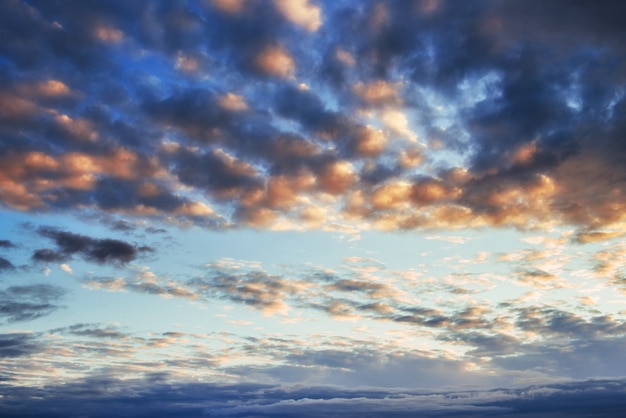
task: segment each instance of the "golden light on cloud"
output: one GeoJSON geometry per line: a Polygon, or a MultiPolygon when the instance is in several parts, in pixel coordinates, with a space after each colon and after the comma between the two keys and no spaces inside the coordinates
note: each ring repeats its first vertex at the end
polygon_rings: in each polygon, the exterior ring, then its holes
{"type": "Polygon", "coordinates": [[[289,179],[284,176],[279,176],[277,177],[273,177],[268,180],[267,191],[267,202],[269,206],[279,208],[289,208],[297,202],[298,198],[298,191],[289,179]]]}
{"type": "Polygon", "coordinates": [[[205,204],[201,202],[192,202],[188,203],[184,203],[181,207],[177,209],[177,213],[182,215],[199,216],[205,217],[208,216],[216,216],[215,212],[210,207],[205,204]]]}
{"type": "Polygon", "coordinates": [[[328,215],[326,210],[322,207],[315,205],[310,205],[303,208],[300,213],[300,217],[303,222],[308,226],[314,227],[318,227],[322,225],[326,220],[328,215]]]}
{"type": "Polygon", "coordinates": [[[243,111],[248,109],[247,104],[243,96],[232,93],[228,93],[224,94],[219,97],[219,105],[224,109],[232,111],[243,111]]]}
{"type": "Polygon", "coordinates": [[[362,156],[375,156],[380,154],[385,148],[387,141],[385,134],[382,131],[371,126],[365,126],[357,133],[356,144],[356,152],[362,156]]]}
{"type": "Polygon", "coordinates": [[[0,91],[0,116],[7,118],[22,118],[33,115],[39,111],[39,109],[37,105],[31,101],[22,98],[13,94],[6,92],[0,91]]]}
{"type": "Polygon", "coordinates": [[[246,5],[249,0],[208,0],[212,6],[223,12],[233,14],[239,13],[243,11],[246,5]]]}
{"type": "Polygon", "coordinates": [[[96,184],[97,177],[92,174],[77,174],[69,177],[61,181],[62,185],[71,189],[82,190],[86,191],[89,190],[93,190],[96,184]]]}
{"type": "Polygon", "coordinates": [[[74,119],[64,114],[55,116],[55,121],[65,130],[78,140],[89,141],[94,141],[98,139],[98,134],[89,121],[82,118],[74,119]]]}
{"type": "Polygon", "coordinates": [[[309,0],[274,0],[274,3],[279,12],[287,19],[293,23],[306,29],[311,32],[317,31],[322,24],[321,11],[319,6],[310,3],[309,0]]]}
{"type": "Polygon", "coordinates": [[[347,66],[353,66],[356,64],[356,60],[352,54],[348,51],[344,49],[340,48],[338,48],[335,53],[335,55],[338,61],[347,66]]]}
{"type": "Polygon", "coordinates": [[[137,155],[128,149],[119,148],[109,155],[96,156],[78,152],[70,153],[62,156],[63,168],[69,172],[78,173],[106,174],[125,179],[131,179],[136,178],[140,174],[137,168],[137,155]]]}
{"type": "Polygon", "coordinates": [[[385,80],[378,80],[370,83],[357,82],[353,87],[354,93],[366,102],[373,104],[396,103],[400,101],[398,89],[402,86],[398,83],[391,83],[385,80]]]}
{"type": "Polygon", "coordinates": [[[10,178],[5,177],[3,174],[0,174],[0,197],[7,206],[16,210],[25,211],[31,210],[43,206],[44,203],[38,195],[28,190],[27,184],[17,182],[10,178]]]}
{"type": "Polygon", "coordinates": [[[356,178],[352,164],[346,161],[338,161],[329,165],[318,178],[318,182],[323,190],[333,195],[337,195],[344,192],[355,182],[356,178]]]}
{"type": "Polygon", "coordinates": [[[97,26],[95,29],[95,36],[100,40],[104,42],[111,43],[117,43],[121,41],[124,37],[124,33],[120,30],[113,27],[103,26],[97,26]]]}
{"type": "Polygon", "coordinates": [[[410,149],[405,149],[400,152],[398,157],[398,161],[399,165],[405,168],[410,168],[417,167],[422,161],[424,157],[422,151],[416,148],[408,148],[410,149]]]}
{"type": "Polygon", "coordinates": [[[197,59],[193,56],[179,51],[176,56],[175,68],[182,71],[191,73],[196,72],[199,68],[199,63],[197,59]]]}
{"type": "Polygon", "coordinates": [[[426,181],[428,182],[417,183],[412,186],[411,191],[411,199],[418,204],[431,204],[442,200],[456,197],[461,192],[457,190],[452,190],[441,183],[433,181],[426,181]]]}
{"type": "Polygon", "coordinates": [[[55,170],[59,168],[59,163],[52,157],[48,155],[41,152],[30,152],[23,156],[23,164],[27,169],[40,171],[41,170],[55,170]]]}
{"type": "Polygon", "coordinates": [[[292,78],[296,67],[294,59],[282,46],[276,45],[272,45],[266,47],[256,55],[255,64],[261,71],[268,75],[285,78],[292,78]]]}
{"type": "Polygon", "coordinates": [[[535,140],[531,142],[523,145],[517,148],[511,156],[511,162],[514,164],[521,165],[529,163],[537,152],[537,144],[535,140]]]}

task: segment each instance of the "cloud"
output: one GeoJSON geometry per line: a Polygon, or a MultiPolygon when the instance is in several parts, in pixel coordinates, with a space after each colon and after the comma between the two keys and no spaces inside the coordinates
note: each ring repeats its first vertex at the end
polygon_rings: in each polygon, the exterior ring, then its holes
{"type": "Polygon", "coordinates": [[[46,227],[41,227],[36,231],[41,236],[52,239],[58,247],[58,250],[42,249],[34,251],[32,257],[33,261],[46,262],[64,262],[70,259],[74,255],[80,255],[87,261],[103,264],[123,265],[134,260],[142,253],[154,251],[152,248],[145,246],[136,247],[126,242],[114,239],[96,239],[87,236],[59,230],[54,228],[46,227]]]}
{"type": "Polygon", "coordinates": [[[71,267],[67,264],[61,264],[59,267],[64,271],[69,274],[73,274],[73,271],[71,267]]]}
{"type": "Polygon", "coordinates": [[[9,240],[0,240],[0,248],[16,248],[16,245],[12,242],[9,240]]]}
{"type": "Polygon", "coordinates": [[[397,104],[400,102],[399,93],[400,85],[390,83],[385,80],[377,80],[367,84],[360,82],[356,83],[353,87],[353,90],[356,95],[369,104],[381,105],[384,104],[397,104]]]}
{"type": "Polygon", "coordinates": [[[584,244],[604,241],[620,237],[624,235],[624,232],[618,231],[580,231],[573,237],[573,241],[580,244],[584,244]]]}
{"type": "Polygon", "coordinates": [[[0,316],[10,322],[30,321],[48,315],[61,308],[62,306],[58,304],[65,294],[64,288],[46,284],[31,284],[33,285],[11,286],[0,291],[0,316]]]}
{"type": "Polygon", "coordinates": [[[201,297],[201,294],[194,289],[187,286],[183,283],[178,283],[174,281],[159,278],[155,274],[148,270],[142,270],[133,277],[128,278],[122,277],[87,276],[80,279],[84,286],[94,289],[101,289],[112,292],[130,291],[169,298],[181,298],[191,300],[195,300],[201,297]]]}

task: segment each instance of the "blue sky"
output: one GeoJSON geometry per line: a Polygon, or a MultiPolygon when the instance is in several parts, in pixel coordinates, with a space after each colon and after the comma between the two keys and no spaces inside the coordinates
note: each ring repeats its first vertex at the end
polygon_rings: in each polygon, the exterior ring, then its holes
{"type": "Polygon", "coordinates": [[[616,1],[487,1],[141,0],[129,2],[7,0],[0,5],[0,405],[2,416],[233,416],[237,417],[406,416],[614,416],[624,410],[626,322],[626,157],[624,3],[616,1]]]}

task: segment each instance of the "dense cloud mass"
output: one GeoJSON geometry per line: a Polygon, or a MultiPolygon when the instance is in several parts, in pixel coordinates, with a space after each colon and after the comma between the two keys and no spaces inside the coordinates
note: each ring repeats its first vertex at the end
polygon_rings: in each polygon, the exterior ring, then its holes
{"type": "MultiPolygon", "coordinates": [[[[474,1],[463,5],[447,1],[331,3],[234,1],[174,2],[85,2],[69,9],[61,1],[7,1],[2,6],[3,66],[0,76],[1,161],[1,202],[6,207],[23,211],[96,210],[140,217],[156,216],[179,223],[218,228],[242,226],[293,228],[336,228],[337,223],[372,226],[386,230],[490,225],[535,228],[559,223],[580,228],[580,241],[606,233],[621,233],[626,199],[619,184],[624,181],[624,72],[623,27],[615,18],[624,12],[621,2],[552,2],[547,6],[519,2],[474,1]]],[[[62,255],[42,252],[39,259],[59,259],[62,255]]]]}

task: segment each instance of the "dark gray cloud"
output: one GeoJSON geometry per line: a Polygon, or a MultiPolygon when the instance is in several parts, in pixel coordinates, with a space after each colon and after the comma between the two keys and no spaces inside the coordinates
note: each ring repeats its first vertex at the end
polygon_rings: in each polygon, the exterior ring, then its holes
{"type": "Polygon", "coordinates": [[[53,240],[57,246],[57,250],[45,249],[35,250],[31,258],[35,261],[46,262],[60,262],[68,260],[74,255],[81,255],[85,260],[101,264],[112,264],[114,265],[125,264],[134,260],[142,253],[154,251],[149,246],[134,246],[124,241],[113,239],[97,239],[82,235],[64,231],[48,227],[41,227],[37,231],[40,235],[53,240]]]}
{"type": "Polygon", "coordinates": [[[10,322],[30,321],[48,315],[62,307],[59,303],[65,294],[65,289],[56,286],[45,284],[32,284],[34,285],[11,286],[0,291],[0,316],[10,322]]]}
{"type": "Polygon", "coordinates": [[[16,245],[12,242],[9,240],[0,240],[0,248],[16,248],[16,245]]]}
{"type": "Polygon", "coordinates": [[[496,417],[558,417],[563,416],[584,417],[593,416],[606,418],[617,416],[626,406],[623,396],[624,382],[620,380],[596,380],[532,386],[523,388],[445,392],[423,392],[379,389],[351,390],[335,386],[301,386],[295,387],[244,383],[225,385],[215,385],[204,383],[169,384],[163,381],[167,376],[156,375],[141,381],[122,381],[107,377],[94,377],[76,382],[36,389],[25,387],[9,387],[0,407],[3,416],[58,418],[70,415],[84,415],[102,417],[111,415],[145,417],[156,415],[183,416],[284,417],[300,417],[315,418],[338,414],[348,417],[374,416],[395,418],[420,416],[461,417],[491,416],[496,417]]]}
{"type": "Polygon", "coordinates": [[[100,339],[112,339],[114,340],[127,339],[129,335],[121,331],[115,326],[108,326],[104,327],[97,324],[93,324],[79,323],[66,327],[53,329],[48,332],[53,333],[57,333],[82,337],[88,337],[100,339]]]}
{"type": "Polygon", "coordinates": [[[0,335],[0,358],[14,357],[27,356],[42,350],[43,345],[39,339],[34,334],[26,333],[4,333],[0,335]]]}
{"type": "Polygon", "coordinates": [[[187,89],[176,93],[162,100],[147,100],[144,104],[146,113],[159,123],[177,128],[192,138],[206,143],[219,141],[221,136],[218,130],[231,128],[235,117],[232,113],[220,107],[218,93],[203,89],[187,89]]]}
{"type": "Polygon", "coordinates": [[[263,187],[263,181],[253,166],[248,165],[244,162],[234,162],[225,154],[218,152],[205,153],[200,155],[182,150],[176,156],[176,167],[173,171],[183,183],[194,186],[198,186],[220,198],[231,199],[247,192],[252,192],[263,187]]]}
{"type": "Polygon", "coordinates": [[[64,262],[70,259],[69,255],[63,254],[62,252],[58,252],[54,250],[48,249],[40,249],[34,251],[31,257],[33,261],[37,262],[50,263],[64,262]]]}
{"type": "Polygon", "coordinates": [[[15,268],[15,266],[8,260],[2,257],[0,257],[0,273],[1,271],[14,270],[15,268]]]}

